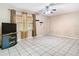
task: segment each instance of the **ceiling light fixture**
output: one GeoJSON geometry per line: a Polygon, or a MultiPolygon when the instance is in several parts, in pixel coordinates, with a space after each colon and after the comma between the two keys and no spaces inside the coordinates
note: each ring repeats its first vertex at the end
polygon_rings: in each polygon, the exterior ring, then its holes
{"type": "Polygon", "coordinates": [[[41,10],[40,9],[40,13],[46,15],[50,15],[54,13],[55,10],[56,12],[56,8],[53,6],[57,4],[52,3],[47,6],[44,6],[46,7],[41,10]]]}

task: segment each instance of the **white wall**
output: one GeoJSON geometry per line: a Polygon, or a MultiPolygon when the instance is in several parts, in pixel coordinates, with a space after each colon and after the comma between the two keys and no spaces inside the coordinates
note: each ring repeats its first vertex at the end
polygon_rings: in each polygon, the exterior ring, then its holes
{"type": "Polygon", "coordinates": [[[10,22],[9,11],[8,9],[11,7],[5,4],[0,4],[0,22],[10,22]]]}
{"type": "Polygon", "coordinates": [[[69,13],[56,16],[52,17],[51,17],[49,21],[50,21],[50,27],[49,30],[50,28],[49,32],[52,36],[53,35],[64,37],[68,37],[78,39],[79,37],[79,12],[72,12],[74,13],[69,13]]]}

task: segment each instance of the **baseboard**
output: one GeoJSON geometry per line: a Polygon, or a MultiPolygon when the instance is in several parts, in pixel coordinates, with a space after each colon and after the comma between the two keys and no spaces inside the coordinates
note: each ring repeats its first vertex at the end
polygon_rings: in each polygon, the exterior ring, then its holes
{"type": "Polygon", "coordinates": [[[37,35],[36,38],[42,37],[46,35],[47,34],[43,34],[41,35],[37,35]]]}
{"type": "Polygon", "coordinates": [[[71,39],[79,39],[79,38],[67,36],[61,35],[53,34],[49,34],[50,36],[54,36],[59,37],[71,39]]]}
{"type": "Polygon", "coordinates": [[[22,40],[27,39],[25,40],[30,39],[37,38],[45,36],[46,35],[38,35],[34,37],[31,36],[27,38],[21,39],[16,40],[18,41],[18,42],[22,40]]]}

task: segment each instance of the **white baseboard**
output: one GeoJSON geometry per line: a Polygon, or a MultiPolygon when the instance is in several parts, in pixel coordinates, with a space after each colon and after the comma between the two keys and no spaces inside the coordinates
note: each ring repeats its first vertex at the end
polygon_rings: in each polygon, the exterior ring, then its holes
{"type": "MultiPolygon", "coordinates": [[[[38,38],[46,35],[38,35],[34,37],[31,36],[27,38],[24,39],[29,39],[38,38]]],[[[17,39],[18,42],[22,40],[25,40],[23,39],[17,39]]]]}
{"type": "Polygon", "coordinates": [[[52,34],[48,34],[51,36],[62,37],[72,39],[79,39],[79,38],[75,37],[66,36],[62,35],[52,34]]]}

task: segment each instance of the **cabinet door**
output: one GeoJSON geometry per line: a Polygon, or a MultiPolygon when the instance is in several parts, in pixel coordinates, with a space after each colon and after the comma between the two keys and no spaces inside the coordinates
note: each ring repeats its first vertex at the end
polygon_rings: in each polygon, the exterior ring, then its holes
{"type": "Polygon", "coordinates": [[[4,37],[3,35],[2,42],[2,48],[5,49],[3,48],[8,48],[9,46],[9,36],[5,35],[4,37]]]}

